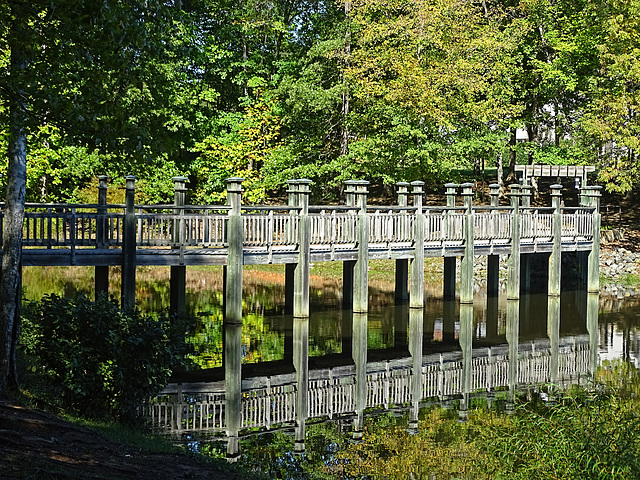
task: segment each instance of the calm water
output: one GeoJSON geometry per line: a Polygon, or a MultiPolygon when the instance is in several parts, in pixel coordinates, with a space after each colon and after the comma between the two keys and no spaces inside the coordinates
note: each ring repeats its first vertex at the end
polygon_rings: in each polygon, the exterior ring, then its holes
{"type": "MultiPolygon", "coordinates": [[[[255,364],[283,359],[292,331],[292,317],[284,314],[284,269],[270,267],[265,270],[247,269],[244,274],[244,315],[242,331],[243,364],[255,364]]],[[[307,426],[307,454],[303,457],[292,455],[293,439],[290,431],[250,437],[243,441],[243,465],[256,470],[268,469],[274,478],[319,478],[312,473],[334,461],[335,453],[345,441],[348,422],[334,422],[307,426]]],[[[191,341],[194,345],[194,358],[204,369],[222,365],[222,268],[187,268],[187,303],[189,313],[198,315],[199,323],[191,341]]],[[[348,344],[351,315],[341,309],[342,291],[341,280],[313,277],[311,284],[311,316],[309,324],[309,357],[318,357],[341,353],[348,344]]],[[[640,297],[619,298],[601,296],[599,300],[599,360],[623,359],[640,367],[640,297]]],[[[393,283],[372,279],[370,283],[370,311],[368,315],[368,359],[377,360],[397,349],[407,350],[406,308],[394,306],[393,283]]],[[[423,354],[458,350],[459,308],[457,302],[444,302],[441,297],[442,285],[435,283],[427,286],[423,331],[423,354]]],[[[24,272],[24,292],[27,300],[36,300],[49,292],[69,296],[80,290],[92,295],[93,270],[82,267],[63,268],[25,267],[24,272]]],[[[474,301],[473,345],[482,346],[506,343],[507,303],[504,295],[488,304],[486,296],[478,291],[474,301]]],[[[169,306],[169,268],[154,267],[137,269],[137,302],[142,311],[157,311],[169,306]]],[[[519,343],[547,337],[547,295],[533,295],[521,297],[519,343]]],[[[586,334],[586,294],[579,292],[566,292],[561,299],[560,337],[586,334]]],[[[223,444],[194,442],[194,448],[210,454],[224,456],[225,448],[223,444]]],[[[119,271],[112,269],[110,292],[119,297],[119,271]]]]}
{"type": "MultiPolygon", "coordinates": [[[[284,314],[284,270],[271,267],[267,270],[246,270],[244,276],[244,320],[243,325],[244,363],[254,363],[283,359],[285,341],[291,329],[291,317],[284,314]]],[[[189,313],[198,315],[200,319],[193,339],[199,363],[204,367],[221,366],[222,360],[222,268],[187,268],[187,306],[189,313]]],[[[600,360],[624,359],[640,367],[640,297],[617,298],[600,296],[599,313],[600,345],[599,354],[600,360]]],[[[309,355],[313,357],[342,352],[343,338],[347,337],[349,314],[341,309],[342,291],[341,279],[313,277],[311,284],[311,306],[309,355]]],[[[394,306],[392,282],[370,281],[370,311],[368,317],[368,348],[372,352],[406,345],[406,310],[394,306]]],[[[36,300],[48,293],[70,296],[79,291],[92,295],[93,269],[83,267],[25,267],[23,286],[26,300],[36,300]]],[[[441,297],[441,284],[428,284],[424,317],[424,353],[457,348],[459,327],[457,302],[444,302],[441,297]]],[[[488,309],[486,296],[478,291],[474,301],[474,344],[481,345],[505,343],[506,301],[503,294],[493,307],[488,309]]],[[[142,311],[158,311],[169,306],[169,267],[138,268],[136,298],[142,311]]],[[[520,342],[547,337],[547,309],[546,294],[523,296],[520,302],[520,342]]],[[[585,318],[586,295],[577,292],[567,292],[562,296],[560,336],[586,333],[585,318]]],[[[119,296],[119,272],[112,268],[110,293],[119,296]]]]}

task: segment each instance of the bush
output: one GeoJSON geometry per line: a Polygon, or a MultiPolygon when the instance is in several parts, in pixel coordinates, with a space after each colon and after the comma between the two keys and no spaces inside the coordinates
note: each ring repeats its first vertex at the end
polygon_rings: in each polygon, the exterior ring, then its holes
{"type": "Polygon", "coordinates": [[[185,338],[187,324],[185,320],[164,312],[156,317],[142,314],[138,309],[122,310],[115,299],[101,296],[93,303],[83,293],[71,298],[63,298],[56,295],[45,296],[39,301],[28,303],[24,309],[20,344],[22,349],[29,357],[31,371],[44,375],[57,394],[62,407],[75,413],[92,417],[114,419],[125,422],[133,421],[141,404],[166,384],[173,368],[183,363],[186,347],[185,338]]]}

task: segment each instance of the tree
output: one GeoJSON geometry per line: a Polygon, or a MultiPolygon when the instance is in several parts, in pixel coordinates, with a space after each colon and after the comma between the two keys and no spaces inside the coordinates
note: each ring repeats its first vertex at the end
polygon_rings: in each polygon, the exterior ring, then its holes
{"type": "Polygon", "coordinates": [[[169,125],[176,120],[168,106],[178,87],[167,81],[167,65],[172,65],[170,54],[174,46],[165,34],[180,11],[168,3],[155,0],[140,2],[61,0],[56,2],[12,0],[0,7],[0,51],[8,53],[3,57],[1,85],[3,99],[0,112],[8,134],[7,192],[4,213],[2,278],[0,284],[0,390],[16,386],[15,349],[19,331],[19,295],[21,242],[27,172],[27,138],[39,127],[52,124],[62,130],[71,143],[83,144],[106,151],[118,152],[129,151],[129,157],[144,160],[146,156],[172,149],[178,137],[167,134],[169,125]]]}
{"type": "Polygon", "coordinates": [[[362,0],[353,4],[352,17],[354,28],[351,62],[348,75],[353,88],[351,124],[356,140],[351,143],[350,152],[352,163],[360,164],[366,174],[390,182],[406,177],[427,179],[442,178],[450,167],[464,165],[465,159],[460,158],[454,145],[460,131],[497,126],[502,119],[516,114],[519,106],[510,104],[513,42],[501,27],[502,15],[498,10],[487,16],[478,4],[453,0],[426,0],[410,3],[393,0],[375,1],[362,0]]]}
{"type": "Polygon", "coordinates": [[[640,134],[640,1],[636,0],[625,1],[613,0],[597,5],[590,5],[585,11],[585,17],[589,20],[590,32],[595,40],[594,52],[598,61],[598,74],[591,79],[589,94],[589,100],[579,124],[583,128],[586,140],[597,147],[595,152],[600,168],[599,179],[605,183],[607,190],[624,193],[638,186],[640,134]]]}

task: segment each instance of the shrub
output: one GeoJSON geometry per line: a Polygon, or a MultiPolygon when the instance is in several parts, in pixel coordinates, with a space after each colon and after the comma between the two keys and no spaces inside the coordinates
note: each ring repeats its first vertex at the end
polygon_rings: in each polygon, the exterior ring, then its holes
{"type": "Polygon", "coordinates": [[[164,312],[156,316],[143,315],[138,309],[120,310],[116,299],[100,296],[94,303],[82,293],[72,298],[65,298],[55,295],[44,296],[40,301],[28,303],[24,309],[20,344],[22,349],[29,357],[32,371],[44,375],[58,394],[62,407],[79,414],[99,418],[111,418],[125,422],[134,421],[139,406],[166,383],[173,368],[182,364],[186,348],[185,337],[187,321],[164,312]]]}

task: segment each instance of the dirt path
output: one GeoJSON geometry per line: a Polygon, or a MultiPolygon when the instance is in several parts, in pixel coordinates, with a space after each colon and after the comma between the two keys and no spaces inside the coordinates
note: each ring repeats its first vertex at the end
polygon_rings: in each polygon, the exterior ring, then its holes
{"type": "Polygon", "coordinates": [[[88,429],[71,424],[41,411],[22,407],[10,401],[0,399],[0,479],[64,480],[69,479],[126,479],[155,480],[170,479],[234,480],[247,479],[246,475],[222,471],[214,466],[208,465],[188,455],[172,454],[152,454],[142,453],[134,447],[120,445],[106,440],[98,434],[88,429]]]}

